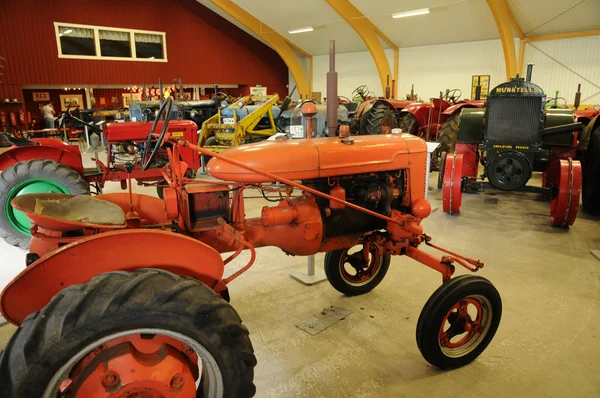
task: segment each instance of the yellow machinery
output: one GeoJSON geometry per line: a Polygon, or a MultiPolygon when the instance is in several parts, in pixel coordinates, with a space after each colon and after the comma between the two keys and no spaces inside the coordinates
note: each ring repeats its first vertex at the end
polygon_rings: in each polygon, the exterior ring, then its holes
{"type": "Polygon", "coordinates": [[[280,110],[276,105],[279,99],[277,95],[259,97],[255,96],[247,96],[242,98],[234,104],[219,110],[217,114],[206,120],[202,125],[198,144],[215,152],[220,152],[226,149],[240,145],[244,143],[268,138],[277,132],[275,118],[273,114],[274,109],[278,114],[280,110]]]}

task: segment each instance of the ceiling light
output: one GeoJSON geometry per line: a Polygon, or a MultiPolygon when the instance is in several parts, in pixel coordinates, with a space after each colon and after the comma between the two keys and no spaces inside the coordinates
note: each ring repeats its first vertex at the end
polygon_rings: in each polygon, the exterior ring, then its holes
{"type": "Polygon", "coordinates": [[[295,34],[300,33],[309,32],[313,31],[313,27],[312,26],[308,26],[310,27],[307,27],[291,30],[288,31],[289,34],[295,34]]]}
{"type": "Polygon", "coordinates": [[[64,34],[68,34],[72,32],[74,30],[71,29],[67,29],[69,30],[65,30],[64,33],[64,34]]]}
{"type": "Polygon", "coordinates": [[[403,12],[393,14],[391,18],[399,18],[428,14],[430,11],[429,7],[424,9],[415,10],[403,12]]]}

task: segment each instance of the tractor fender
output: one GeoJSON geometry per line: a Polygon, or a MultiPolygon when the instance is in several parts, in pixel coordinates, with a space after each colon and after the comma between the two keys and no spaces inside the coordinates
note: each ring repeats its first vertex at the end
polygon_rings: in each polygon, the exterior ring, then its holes
{"type": "Polygon", "coordinates": [[[461,109],[466,108],[481,108],[474,104],[468,103],[459,103],[450,106],[443,111],[442,114],[450,116],[461,111],[461,109]]]}
{"type": "Polygon", "coordinates": [[[461,110],[460,117],[459,127],[457,138],[457,143],[468,144],[480,144],[482,139],[484,127],[484,123],[485,109],[481,108],[472,108],[466,107],[461,110]]]}
{"type": "Polygon", "coordinates": [[[383,99],[378,99],[376,100],[372,100],[364,101],[359,107],[357,111],[357,115],[358,117],[362,117],[363,115],[367,115],[376,103],[380,103],[383,104],[389,108],[393,111],[396,111],[395,107],[387,100],[383,99]]]}
{"type": "Polygon", "coordinates": [[[60,291],[72,285],[86,283],[92,278],[103,273],[117,271],[131,271],[142,268],[157,268],[193,278],[213,288],[222,280],[224,264],[220,254],[213,248],[202,242],[183,235],[159,230],[133,229],[129,230],[117,230],[86,237],[66,245],[42,257],[21,272],[3,291],[0,297],[0,311],[6,320],[19,326],[29,314],[41,310],[60,291]]]}
{"type": "Polygon", "coordinates": [[[431,104],[427,103],[419,102],[414,102],[402,109],[400,115],[402,116],[408,113],[412,114],[418,122],[420,127],[427,125],[428,115],[429,117],[429,112],[431,108],[431,104]]]}
{"type": "MultiPolygon", "coordinates": [[[[73,146],[66,144],[63,146],[54,144],[49,146],[44,143],[40,145],[20,146],[13,146],[4,152],[0,154],[0,171],[4,170],[9,167],[19,162],[37,159],[51,160],[69,167],[82,176],[83,176],[83,167],[82,158],[78,147],[73,146]]],[[[59,142],[60,141],[49,139],[44,139],[46,140],[59,142]]]]}

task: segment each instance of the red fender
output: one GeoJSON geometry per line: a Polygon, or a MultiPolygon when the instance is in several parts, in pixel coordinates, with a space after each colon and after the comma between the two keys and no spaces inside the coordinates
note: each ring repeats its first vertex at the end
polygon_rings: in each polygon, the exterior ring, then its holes
{"type": "Polygon", "coordinates": [[[83,176],[83,167],[81,154],[77,146],[65,144],[60,141],[52,139],[37,139],[33,141],[40,142],[40,145],[20,146],[13,146],[4,152],[0,154],[0,171],[5,169],[21,161],[26,161],[36,159],[52,160],[65,165],[73,169],[79,174],[83,176]],[[52,141],[52,143],[47,142],[52,141]]]}
{"type": "Polygon", "coordinates": [[[448,115],[452,115],[456,113],[460,112],[461,109],[466,108],[482,108],[486,105],[484,101],[477,101],[473,100],[475,101],[466,102],[462,102],[452,105],[444,110],[441,114],[448,115]]]}
{"type": "Polygon", "coordinates": [[[202,242],[180,234],[157,230],[132,229],[108,232],[90,236],[64,246],[39,259],[18,275],[3,291],[0,297],[0,311],[6,320],[18,326],[30,313],[41,310],[58,292],[72,285],[86,283],[92,278],[103,273],[114,271],[131,271],[142,268],[157,268],[193,278],[213,288],[222,280],[224,264],[220,255],[216,250],[202,242]]]}
{"type": "MultiPolygon", "coordinates": [[[[432,109],[432,105],[428,103],[420,103],[414,102],[402,109],[401,114],[409,113],[413,114],[417,121],[420,129],[427,126],[429,120],[429,116],[430,108],[432,111],[432,123],[436,123],[438,119],[439,113],[439,105],[432,109]]],[[[446,109],[443,106],[442,109],[446,109]]]]}

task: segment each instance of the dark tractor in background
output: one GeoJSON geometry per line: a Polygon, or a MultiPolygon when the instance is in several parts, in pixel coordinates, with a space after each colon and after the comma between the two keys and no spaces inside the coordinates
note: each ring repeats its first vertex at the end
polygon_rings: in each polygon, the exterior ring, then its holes
{"type": "Polygon", "coordinates": [[[443,189],[443,208],[445,212],[459,213],[463,191],[477,191],[487,178],[490,187],[505,191],[523,190],[534,172],[542,172],[542,187],[526,187],[545,194],[551,199],[551,223],[556,226],[567,227],[573,224],[577,215],[583,181],[583,204],[586,211],[598,214],[600,205],[600,163],[600,123],[597,117],[589,122],[583,132],[583,123],[577,123],[573,109],[544,109],[546,97],[542,89],[529,81],[530,71],[527,80],[517,77],[496,87],[489,93],[486,109],[462,109],[460,118],[457,143],[453,154],[442,154],[444,168],[440,172],[438,187],[443,189]],[[479,175],[479,163],[484,166],[483,174],[479,175]]]}

